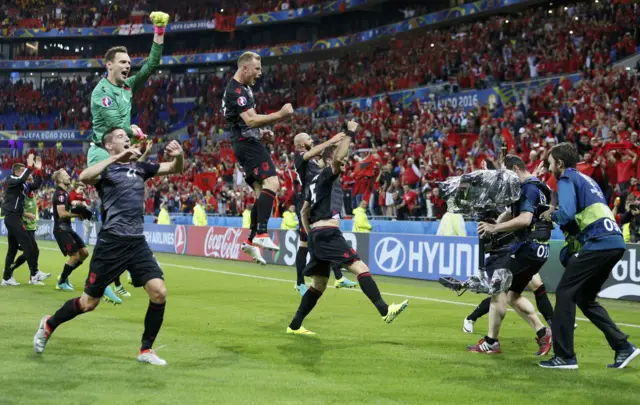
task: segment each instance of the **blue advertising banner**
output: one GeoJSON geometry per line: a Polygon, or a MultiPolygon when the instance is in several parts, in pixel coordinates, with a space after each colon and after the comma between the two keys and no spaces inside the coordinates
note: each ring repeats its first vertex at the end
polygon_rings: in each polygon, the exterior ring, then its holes
{"type": "MultiPolygon", "coordinates": [[[[257,53],[263,57],[270,57],[299,54],[319,50],[334,49],[365,42],[375,39],[392,36],[396,34],[447,21],[453,21],[460,18],[486,11],[490,9],[510,6],[518,4],[541,2],[537,0],[482,0],[476,2],[410,19],[350,35],[289,46],[252,49],[250,51],[257,53]]],[[[103,59],[79,59],[77,60],[47,60],[25,61],[0,61],[0,69],[33,69],[37,70],[50,69],[80,69],[104,67],[103,59]]],[[[233,61],[248,49],[231,52],[175,56],[164,56],[161,60],[161,65],[184,65],[233,61]]],[[[145,62],[147,58],[132,58],[131,62],[133,67],[139,67],[145,62]]],[[[146,30],[145,25],[133,26],[127,25],[129,30],[128,35],[139,30],[146,30]]],[[[25,35],[30,38],[37,35],[25,35]]],[[[118,32],[123,28],[117,27],[118,32]]]]}
{"type": "Polygon", "coordinates": [[[54,130],[52,131],[0,131],[0,140],[10,140],[33,141],[85,141],[89,139],[93,131],[61,130],[54,130]]]}
{"type": "MultiPolygon", "coordinates": [[[[556,85],[566,78],[574,83],[580,80],[581,74],[573,74],[565,76],[558,76],[521,82],[501,84],[500,86],[482,90],[473,90],[449,94],[436,94],[436,87],[424,87],[379,94],[371,97],[342,100],[342,103],[356,107],[362,110],[372,107],[373,103],[389,96],[394,104],[399,103],[406,107],[416,100],[423,102],[432,100],[430,95],[433,95],[433,100],[439,105],[450,105],[455,108],[460,107],[467,111],[473,108],[476,102],[481,105],[511,102],[516,102],[519,93],[528,90],[539,90],[550,84],[556,85]]],[[[322,117],[329,117],[341,115],[333,102],[319,106],[315,111],[322,117]]]]}
{"type": "Polygon", "coordinates": [[[369,267],[373,274],[428,280],[437,280],[443,276],[450,276],[458,278],[467,278],[474,274],[478,268],[479,263],[478,258],[479,247],[477,238],[453,237],[439,237],[435,236],[371,233],[369,248],[369,267]]]}
{"type": "Polygon", "coordinates": [[[148,244],[154,252],[177,253],[183,253],[186,246],[186,241],[187,233],[184,225],[168,225],[146,224],[144,226],[144,233],[148,244]]]}

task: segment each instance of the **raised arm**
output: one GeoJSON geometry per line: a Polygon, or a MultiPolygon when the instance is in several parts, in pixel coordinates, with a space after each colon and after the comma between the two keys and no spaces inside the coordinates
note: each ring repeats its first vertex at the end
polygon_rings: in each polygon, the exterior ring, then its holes
{"type": "Polygon", "coordinates": [[[99,182],[101,173],[109,166],[117,162],[125,163],[131,161],[134,157],[136,158],[140,156],[139,150],[135,148],[130,148],[125,150],[120,154],[111,156],[107,159],[85,169],[80,175],[78,179],[81,183],[94,185],[99,182]]]}
{"type": "Polygon", "coordinates": [[[277,112],[265,115],[261,114],[257,114],[254,108],[249,109],[240,114],[240,116],[249,128],[258,128],[270,125],[280,120],[293,115],[294,111],[292,105],[289,103],[287,103],[277,112]]]}
{"type": "Polygon", "coordinates": [[[165,162],[161,163],[156,176],[168,175],[181,173],[184,169],[184,159],[183,150],[181,146],[176,140],[172,141],[166,146],[165,150],[168,156],[174,157],[173,161],[169,162],[165,162]]]}
{"type": "Polygon", "coordinates": [[[127,79],[125,83],[134,93],[141,89],[149,78],[160,64],[163,48],[165,28],[169,19],[169,15],[162,12],[151,12],[150,18],[154,25],[154,37],[152,47],[147,62],[145,63],[137,74],[127,79]]]}
{"type": "Polygon", "coordinates": [[[303,157],[304,160],[307,161],[320,155],[321,155],[324,150],[328,147],[333,146],[339,144],[341,140],[345,137],[345,133],[339,133],[334,136],[329,140],[319,145],[315,146],[305,153],[303,157]]]}

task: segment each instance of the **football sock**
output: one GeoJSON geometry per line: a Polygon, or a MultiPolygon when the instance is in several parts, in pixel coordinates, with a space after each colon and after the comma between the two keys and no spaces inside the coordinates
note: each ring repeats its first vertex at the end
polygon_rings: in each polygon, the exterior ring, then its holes
{"type": "Polygon", "coordinates": [[[294,317],[289,326],[293,330],[298,330],[301,326],[303,321],[308,314],[312,311],[320,297],[322,296],[322,292],[317,290],[310,286],[309,288],[302,298],[298,309],[294,317]]]}
{"type": "Polygon", "coordinates": [[[80,266],[83,262],[78,262],[78,263],[71,265],[67,263],[65,264],[59,281],[58,284],[62,284],[68,281],[68,278],[74,270],[80,266]]]}
{"type": "Polygon", "coordinates": [[[491,297],[488,297],[482,301],[466,319],[470,320],[475,322],[477,319],[483,316],[489,312],[491,300],[491,297]]]}
{"type": "Polygon", "coordinates": [[[305,283],[304,277],[302,273],[306,265],[307,256],[308,252],[308,247],[299,247],[296,256],[296,270],[297,276],[296,285],[300,285],[305,283]]]}
{"type": "Polygon", "coordinates": [[[550,301],[544,284],[542,284],[534,293],[536,301],[536,306],[547,322],[550,327],[553,316],[553,307],[550,301]]]}
{"type": "Polygon", "coordinates": [[[69,300],[65,302],[61,308],[47,321],[47,325],[49,329],[49,332],[53,332],[58,326],[73,319],[78,315],[83,313],[80,306],[80,296],[69,300]]]}
{"type": "Polygon", "coordinates": [[[267,232],[267,224],[272,212],[273,204],[275,197],[275,193],[272,191],[267,189],[263,189],[260,194],[256,203],[257,207],[257,233],[262,234],[267,232]]]}
{"type": "Polygon", "coordinates": [[[536,334],[537,338],[541,338],[545,336],[546,334],[546,328],[544,327],[542,328],[536,332],[536,334]]]}
{"type": "Polygon", "coordinates": [[[151,349],[153,344],[162,325],[163,321],[166,303],[158,304],[149,301],[149,304],[144,323],[145,327],[142,337],[142,342],[141,351],[151,349]]]}
{"type": "Polygon", "coordinates": [[[388,312],[388,306],[382,298],[379,290],[374,280],[369,272],[365,272],[357,276],[360,287],[365,294],[376,307],[382,316],[386,316],[388,312]]]}
{"type": "Polygon", "coordinates": [[[258,212],[257,203],[252,206],[251,212],[250,233],[248,239],[250,243],[252,243],[255,236],[256,236],[257,230],[257,214],[258,212]]]}

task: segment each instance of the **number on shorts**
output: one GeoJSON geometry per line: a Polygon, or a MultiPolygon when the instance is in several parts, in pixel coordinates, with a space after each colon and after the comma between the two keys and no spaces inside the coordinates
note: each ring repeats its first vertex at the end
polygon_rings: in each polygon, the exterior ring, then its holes
{"type": "Polygon", "coordinates": [[[549,257],[549,246],[547,245],[540,245],[537,249],[537,257],[546,259],[547,258],[549,257]]]}

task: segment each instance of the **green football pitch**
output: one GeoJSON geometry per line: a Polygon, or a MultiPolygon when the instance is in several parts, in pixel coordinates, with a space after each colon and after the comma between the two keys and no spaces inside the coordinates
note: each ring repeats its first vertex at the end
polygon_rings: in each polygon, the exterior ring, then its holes
{"type": "MultiPolygon", "coordinates": [[[[490,356],[465,352],[465,346],[476,342],[486,331],[487,317],[476,322],[476,335],[462,333],[462,320],[483,297],[469,293],[460,298],[436,283],[384,277],[375,277],[388,303],[409,299],[409,308],[390,325],[384,323],[371,303],[360,291],[328,289],[304,325],[317,336],[286,336],[285,330],[300,301],[293,287],[294,268],[163,254],[156,255],[164,270],[169,292],[164,324],[155,344],[158,354],[169,362],[164,368],[135,362],[148,301],[143,289],[131,289],[133,296],[117,307],[102,303],[96,310],[58,328],[42,355],[33,354],[33,336],[43,314],[52,314],[63,302],[79,294],[55,291],[53,278],[62,270],[64,259],[53,242],[41,242],[40,268],[53,274],[46,287],[28,286],[26,265],[15,272],[20,287],[0,288],[0,405],[53,404],[166,404],[177,405],[216,404],[539,404],[639,404],[640,360],[624,370],[610,370],[605,367],[614,357],[600,331],[580,317],[575,338],[580,370],[547,370],[538,368],[533,334],[514,312],[507,313],[501,339],[503,354],[490,356]]],[[[640,303],[601,300],[614,319],[640,345],[640,303]]],[[[79,291],[88,272],[88,262],[73,274],[71,280],[79,291]]],[[[0,259],[5,259],[6,241],[0,239],[0,259]]]]}

